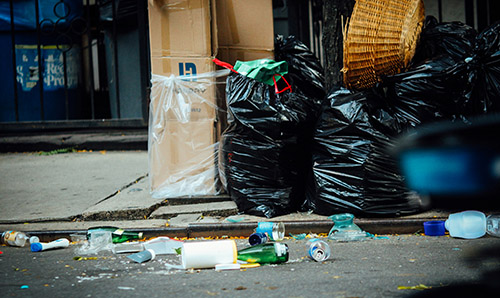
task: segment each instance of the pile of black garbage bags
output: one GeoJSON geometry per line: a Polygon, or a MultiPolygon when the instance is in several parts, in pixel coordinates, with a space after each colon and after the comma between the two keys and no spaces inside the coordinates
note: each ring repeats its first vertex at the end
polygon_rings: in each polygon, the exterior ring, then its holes
{"type": "Polygon", "coordinates": [[[398,137],[420,125],[443,120],[467,122],[470,117],[500,111],[500,24],[492,25],[479,34],[471,27],[460,22],[440,23],[430,15],[426,20],[416,53],[408,69],[402,73],[384,78],[377,86],[368,90],[348,90],[338,86],[326,92],[323,67],[313,53],[301,42],[292,36],[285,38],[278,36],[275,41],[275,60],[288,62],[288,73],[284,77],[291,86],[292,91],[277,93],[273,87],[237,73],[231,73],[227,79],[226,96],[228,115],[228,128],[223,132],[219,150],[219,175],[226,190],[241,212],[270,218],[298,211],[312,211],[317,214],[328,215],[345,212],[366,216],[393,216],[421,212],[426,208],[418,196],[407,188],[392,150],[398,137]]]}

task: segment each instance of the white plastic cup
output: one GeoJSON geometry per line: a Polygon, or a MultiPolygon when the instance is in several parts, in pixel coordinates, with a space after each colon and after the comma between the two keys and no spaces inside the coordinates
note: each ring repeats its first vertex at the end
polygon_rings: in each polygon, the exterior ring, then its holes
{"type": "Polygon", "coordinates": [[[449,232],[450,236],[455,238],[474,239],[482,237],[486,234],[486,217],[484,213],[477,211],[471,210],[460,212],[458,213],[450,214],[448,218],[445,222],[445,227],[449,232]]]}
{"type": "Polygon", "coordinates": [[[193,242],[183,242],[181,253],[182,261],[182,268],[187,269],[192,268],[196,269],[209,268],[215,268],[216,265],[221,264],[237,263],[237,247],[234,240],[217,240],[213,241],[193,242]]]}

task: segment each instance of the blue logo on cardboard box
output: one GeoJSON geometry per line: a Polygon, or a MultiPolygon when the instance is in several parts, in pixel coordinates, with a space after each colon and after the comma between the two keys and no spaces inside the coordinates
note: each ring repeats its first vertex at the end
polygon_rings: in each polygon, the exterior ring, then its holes
{"type": "MultiPolygon", "coordinates": [[[[180,63],[179,64],[179,75],[182,76],[193,76],[195,77],[197,74],[196,66],[194,63],[188,62],[184,63],[182,62],[180,63]]],[[[196,81],[196,79],[195,78],[191,79],[185,79],[191,81],[196,81]]]]}

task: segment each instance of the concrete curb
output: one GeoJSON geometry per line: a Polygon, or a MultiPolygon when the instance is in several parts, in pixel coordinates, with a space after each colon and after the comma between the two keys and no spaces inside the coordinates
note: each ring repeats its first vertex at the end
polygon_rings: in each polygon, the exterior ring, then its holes
{"type": "MultiPolygon", "coordinates": [[[[166,227],[144,228],[127,228],[127,230],[143,233],[145,238],[163,236],[183,238],[220,237],[248,237],[256,228],[258,222],[245,222],[243,223],[191,223],[184,227],[166,227]]],[[[396,234],[406,234],[423,233],[423,225],[424,221],[443,220],[446,218],[433,218],[401,219],[359,219],[354,221],[359,227],[365,231],[375,235],[396,234]]],[[[332,221],[328,220],[317,220],[315,221],[296,221],[290,222],[284,221],[286,236],[295,235],[305,233],[307,234],[312,233],[317,234],[324,233],[328,233],[332,227],[332,221]]],[[[63,237],[70,238],[70,234],[85,233],[86,229],[76,229],[74,230],[46,230],[30,231],[28,235],[38,236],[41,241],[51,241],[63,237]]]]}

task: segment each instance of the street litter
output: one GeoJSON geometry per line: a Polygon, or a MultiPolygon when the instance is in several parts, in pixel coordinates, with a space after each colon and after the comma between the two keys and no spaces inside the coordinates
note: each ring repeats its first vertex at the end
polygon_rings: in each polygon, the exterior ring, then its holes
{"type": "Polygon", "coordinates": [[[262,244],[267,242],[268,238],[267,233],[257,232],[252,234],[249,237],[249,244],[253,246],[254,245],[262,244]]]}
{"type": "Polygon", "coordinates": [[[87,237],[90,238],[90,235],[95,232],[105,231],[109,231],[111,234],[113,243],[120,243],[133,240],[138,240],[143,238],[143,233],[141,232],[137,232],[129,231],[115,227],[92,227],[94,228],[89,228],[87,232],[87,237]]]}
{"type": "Polygon", "coordinates": [[[30,237],[25,233],[21,231],[15,231],[9,230],[11,231],[6,231],[2,233],[0,240],[1,240],[0,243],[9,245],[10,246],[24,247],[27,241],[28,242],[32,243],[39,242],[39,238],[35,236],[30,237]]]}
{"type": "Polygon", "coordinates": [[[318,262],[326,261],[330,258],[331,250],[328,244],[324,241],[320,239],[316,238],[312,239],[311,239],[306,242],[306,248],[308,257],[318,262]]]}
{"type": "Polygon", "coordinates": [[[486,234],[497,237],[500,237],[499,223],[500,215],[494,214],[487,216],[482,212],[473,210],[464,211],[450,214],[448,218],[445,222],[445,227],[449,232],[450,236],[455,238],[472,239],[480,238],[486,234]]]}
{"type": "Polygon", "coordinates": [[[260,222],[259,221],[257,229],[256,227],[256,233],[264,233],[268,236],[270,240],[276,241],[280,241],[284,239],[285,231],[285,225],[281,222],[260,222]]]}
{"type": "Polygon", "coordinates": [[[140,242],[127,242],[123,243],[120,243],[114,244],[112,248],[112,252],[115,254],[126,253],[132,253],[139,252],[144,250],[144,244],[140,242]]]}
{"type": "Polygon", "coordinates": [[[146,262],[152,260],[154,260],[156,255],[153,249],[147,249],[145,250],[128,256],[126,257],[138,263],[141,263],[146,262]]]}
{"type": "Polygon", "coordinates": [[[334,225],[329,232],[328,237],[329,239],[341,241],[359,241],[369,239],[371,234],[368,233],[362,230],[353,222],[354,216],[355,215],[348,213],[347,213],[333,215],[328,217],[328,218],[334,221],[334,225]]]}
{"type": "Polygon", "coordinates": [[[416,286],[398,286],[398,290],[424,290],[433,288],[431,286],[427,286],[423,284],[420,284],[416,286]]]}
{"type": "Polygon", "coordinates": [[[75,250],[76,254],[81,255],[97,254],[101,251],[107,250],[111,251],[113,247],[112,238],[112,234],[110,231],[102,230],[95,230],[88,234],[88,240],[81,243],[75,250]]]}
{"type": "Polygon", "coordinates": [[[38,252],[46,250],[61,248],[67,248],[69,245],[69,240],[65,238],[61,238],[56,240],[46,243],[41,242],[31,243],[30,247],[32,252],[38,252]]]}
{"type": "Polygon", "coordinates": [[[143,244],[144,248],[145,249],[149,249],[154,250],[154,251],[156,255],[171,254],[177,254],[177,250],[182,247],[183,243],[183,242],[178,240],[172,239],[168,237],[158,237],[147,241],[143,244]]]}
{"type": "Polygon", "coordinates": [[[445,235],[445,222],[443,221],[426,221],[428,222],[424,222],[424,231],[425,235],[430,236],[441,236],[445,235]]]}
{"type": "Polygon", "coordinates": [[[237,259],[237,248],[235,240],[216,240],[214,241],[202,241],[184,242],[182,246],[181,252],[182,268],[187,269],[192,268],[196,269],[209,268],[214,268],[218,264],[225,264],[236,263],[237,259]]]}
{"type": "Polygon", "coordinates": [[[290,234],[292,233],[289,234],[293,239],[298,240],[302,240],[306,238],[307,234],[304,233],[300,234],[290,234]]]}
{"type": "Polygon", "coordinates": [[[272,243],[266,243],[248,247],[240,250],[237,253],[237,259],[243,261],[250,263],[269,264],[278,264],[287,262],[289,258],[289,252],[288,245],[284,243],[279,243],[276,242],[272,243]]]}

